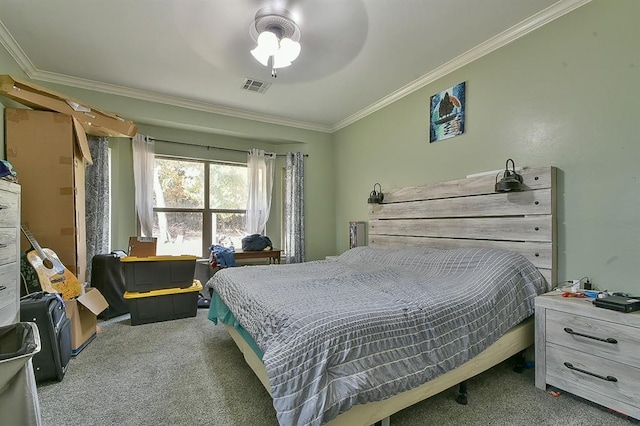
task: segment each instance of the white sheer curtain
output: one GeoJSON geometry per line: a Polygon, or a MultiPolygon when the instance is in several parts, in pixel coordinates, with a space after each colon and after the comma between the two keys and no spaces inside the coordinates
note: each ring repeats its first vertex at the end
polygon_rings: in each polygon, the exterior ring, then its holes
{"type": "Polygon", "coordinates": [[[152,138],[139,134],[132,139],[134,176],[135,188],[135,202],[136,210],[141,226],[141,236],[146,236],[151,237],[153,229],[153,185],[155,144],[152,138]]]}
{"type": "Polygon", "coordinates": [[[245,222],[246,232],[249,234],[263,234],[270,214],[272,191],[275,169],[275,154],[271,153],[267,153],[263,150],[251,149],[248,155],[247,167],[248,171],[248,198],[245,222]]]}

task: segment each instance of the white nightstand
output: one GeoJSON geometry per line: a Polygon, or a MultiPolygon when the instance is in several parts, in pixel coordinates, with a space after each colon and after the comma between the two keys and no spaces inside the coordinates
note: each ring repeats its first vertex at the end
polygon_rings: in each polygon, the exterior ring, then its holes
{"type": "Polygon", "coordinates": [[[550,385],[640,420],[640,312],[626,313],[595,307],[590,299],[576,298],[563,298],[558,291],[537,297],[535,310],[536,332],[536,342],[535,381],[536,387],[544,390],[550,385]]]}

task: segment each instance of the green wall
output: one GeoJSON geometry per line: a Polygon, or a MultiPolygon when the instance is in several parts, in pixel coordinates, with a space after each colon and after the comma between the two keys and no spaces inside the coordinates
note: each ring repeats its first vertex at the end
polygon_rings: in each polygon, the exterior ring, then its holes
{"type": "Polygon", "coordinates": [[[534,167],[552,165],[559,169],[557,190],[559,280],[578,279],[588,275],[599,288],[622,290],[640,294],[640,284],[635,276],[640,255],[640,189],[639,185],[640,147],[638,124],[640,105],[640,28],[637,24],[640,2],[633,0],[596,0],[514,42],[440,79],[334,134],[336,179],[336,236],[339,252],[348,248],[348,221],[368,219],[366,199],[375,182],[380,182],[383,189],[461,178],[475,172],[503,169],[507,158],[513,158],[518,166],[534,167]],[[467,124],[465,134],[445,141],[428,143],[428,103],[431,95],[463,81],[467,82],[467,124]]]}

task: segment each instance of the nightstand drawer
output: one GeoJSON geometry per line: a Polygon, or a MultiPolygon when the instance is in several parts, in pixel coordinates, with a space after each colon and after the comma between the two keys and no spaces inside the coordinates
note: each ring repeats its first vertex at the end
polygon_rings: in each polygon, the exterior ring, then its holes
{"type": "MultiPolygon", "coordinates": [[[[640,368],[640,342],[637,337],[638,332],[637,328],[573,314],[548,309],[546,316],[546,341],[582,352],[593,354],[621,363],[640,368]]],[[[594,310],[602,308],[593,307],[594,310]]]]}
{"type": "Polygon", "coordinates": [[[637,418],[640,411],[637,406],[640,396],[640,369],[612,361],[588,353],[578,352],[549,342],[546,346],[546,379],[547,383],[574,394],[612,408],[637,418]]]}

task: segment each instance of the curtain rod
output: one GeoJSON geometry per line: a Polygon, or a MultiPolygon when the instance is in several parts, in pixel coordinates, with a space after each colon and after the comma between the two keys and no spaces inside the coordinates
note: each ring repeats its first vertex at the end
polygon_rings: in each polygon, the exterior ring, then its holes
{"type": "MultiPolygon", "coordinates": [[[[182,142],[152,138],[154,137],[148,136],[155,141],[169,143],[185,145],[202,147],[203,148],[207,148],[207,150],[213,149],[237,152],[248,153],[250,150],[244,150],[232,148],[220,147],[211,146],[182,142]]],[[[286,156],[286,154],[282,154],[268,153],[270,154],[274,154],[278,157],[286,156]]],[[[303,154],[304,157],[308,157],[308,154],[303,154]]]]}

